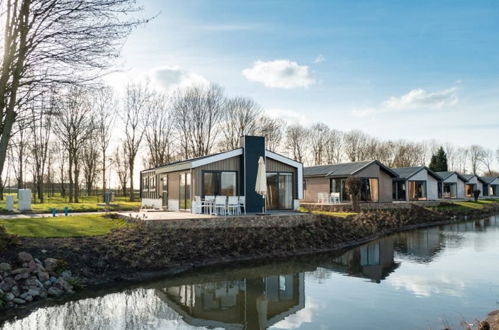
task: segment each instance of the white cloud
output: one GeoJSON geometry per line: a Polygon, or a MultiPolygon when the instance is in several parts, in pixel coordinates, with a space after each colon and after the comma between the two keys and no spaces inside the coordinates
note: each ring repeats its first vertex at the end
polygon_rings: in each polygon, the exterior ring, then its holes
{"type": "Polygon", "coordinates": [[[452,87],[447,89],[433,92],[428,92],[422,89],[414,89],[399,97],[392,96],[387,100],[383,102],[377,107],[364,108],[351,110],[351,114],[356,117],[366,117],[381,113],[409,110],[429,110],[427,109],[436,110],[447,107],[451,107],[457,104],[459,100],[458,97],[458,87],[452,87]]]}
{"type": "Polygon", "coordinates": [[[319,54],[314,60],[313,62],[317,64],[320,63],[324,62],[327,59],[321,54],[319,54]]]}
{"type": "Polygon", "coordinates": [[[300,124],[305,126],[311,123],[310,118],[300,112],[288,109],[271,108],[264,111],[267,115],[273,118],[281,119],[285,121],[289,124],[300,124]]]}
{"type": "Polygon", "coordinates": [[[152,81],[157,87],[169,90],[180,88],[183,88],[195,85],[207,85],[210,83],[207,79],[200,75],[187,70],[182,69],[178,66],[164,66],[152,70],[149,75],[152,81]]]}
{"type": "Polygon", "coordinates": [[[390,97],[387,101],[383,102],[383,106],[389,109],[401,110],[425,108],[438,109],[455,105],[458,101],[457,90],[456,86],[451,88],[434,92],[428,92],[422,89],[414,89],[399,97],[390,97]]]}
{"type": "Polygon", "coordinates": [[[274,324],[274,327],[280,329],[296,329],[301,327],[305,323],[310,323],[313,321],[313,317],[319,306],[314,302],[310,298],[309,300],[304,308],[300,310],[295,313],[288,316],[284,319],[278,323],[274,324]]]}
{"type": "Polygon", "coordinates": [[[458,297],[463,295],[463,292],[465,287],[465,283],[455,278],[450,277],[446,274],[437,274],[431,277],[427,277],[414,274],[416,275],[401,275],[393,276],[387,279],[387,283],[397,289],[404,289],[413,293],[414,295],[428,297],[434,295],[445,295],[458,297]]]}
{"type": "Polygon", "coordinates": [[[296,62],[283,59],[282,60],[264,61],[255,61],[252,67],[244,69],[241,73],[249,80],[259,82],[270,88],[287,88],[308,87],[315,83],[308,66],[300,65],[296,62]]]}

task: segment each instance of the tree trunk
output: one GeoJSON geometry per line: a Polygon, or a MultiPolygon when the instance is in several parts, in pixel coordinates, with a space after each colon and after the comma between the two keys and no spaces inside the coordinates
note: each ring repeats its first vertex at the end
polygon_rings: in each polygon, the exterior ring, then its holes
{"type": "Polygon", "coordinates": [[[106,154],[105,150],[103,150],[102,155],[103,156],[102,161],[102,187],[103,193],[106,192],[106,154]]]}
{"type": "Polygon", "coordinates": [[[69,185],[68,189],[69,201],[71,204],[74,200],[73,199],[73,158],[71,152],[70,152],[68,156],[69,169],[68,170],[69,185]]]}
{"type": "Polygon", "coordinates": [[[133,161],[130,161],[129,164],[130,185],[130,199],[129,197],[130,202],[134,202],[135,201],[134,190],[133,178],[134,166],[133,161]]]}

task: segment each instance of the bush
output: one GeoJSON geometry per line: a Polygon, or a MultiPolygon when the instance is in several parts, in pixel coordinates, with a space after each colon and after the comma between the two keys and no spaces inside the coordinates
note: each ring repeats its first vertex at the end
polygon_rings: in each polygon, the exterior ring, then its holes
{"type": "Polygon", "coordinates": [[[360,212],[360,196],[362,185],[362,183],[359,177],[349,176],[346,181],[346,186],[347,190],[351,197],[352,203],[352,207],[354,212],[360,212]]]}
{"type": "Polygon", "coordinates": [[[14,235],[11,235],[7,233],[5,227],[1,226],[0,227],[0,251],[4,250],[5,249],[9,246],[14,245],[18,243],[18,237],[14,235]]]}
{"type": "Polygon", "coordinates": [[[55,267],[54,272],[59,275],[63,273],[64,271],[69,270],[69,265],[66,261],[62,259],[58,259],[55,267]]]}
{"type": "Polygon", "coordinates": [[[82,280],[78,277],[72,277],[66,280],[66,281],[73,286],[73,289],[77,291],[82,289],[86,286],[85,285],[82,280]]]}

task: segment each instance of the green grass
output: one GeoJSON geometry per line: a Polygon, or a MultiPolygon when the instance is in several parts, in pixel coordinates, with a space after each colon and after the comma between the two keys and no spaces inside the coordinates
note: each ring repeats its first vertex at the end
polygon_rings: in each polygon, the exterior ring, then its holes
{"type": "Polygon", "coordinates": [[[300,206],[299,211],[303,213],[307,213],[309,212],[313,214],[324,215],[336,217],[345,218],[349,216],[357,215],[359,213],[353,212],[339,212],[319,211],[310,211],[300,206]]]}
{"type": "Polygon", "coordinates": [[[96,236],[108,234],[113,229],[132,226],[121,219],[113,219],[100,215],[92,215],[80,215],[38,218],[6,219],[0,219],[0,225],[4,226],[8,233],[24,237],[35,237],[39,238],[58,237],[73,237],[96,236]]]}
{"type": "Polygon", "coordinates": [[[472,201],[453,201],[445,202],[437,206],[429,207],[430,209],[437,210],[460,210],[464,211],[476,209],[482,209],[488,206],[491,206],[496,203],[499,203],[499,200],[482,199],[477,201],[478,202],[472,201]]]}
{"type": "MultiPolygon", "coordinates": [[[[86,196],[80,197],[80,203],[71,203],[67,202],[67,199],[60,196],[54,196],[52,197],[46,197],[44,203],[38,203],[32,202],[32,211],[35,213],[51,213],[54,207],[58,213],[63,212],[66,205],[69,209],[69,212],[90,212],[105,211],[105,205],[97,205],[102,203],[102,196],[86,196]]],[[[114,202],[111,203],[110,208],[111,211],[129,211],[138,209],[140,206],[140,201],[133,202],[129,202],[127,197],[116,197],[114,202]]],[[[0,202],[0,210],[5,212],[5,200],[0,202]]],[[[14,194],[14,209],[17,209],[17,196],[14,194]]]]}

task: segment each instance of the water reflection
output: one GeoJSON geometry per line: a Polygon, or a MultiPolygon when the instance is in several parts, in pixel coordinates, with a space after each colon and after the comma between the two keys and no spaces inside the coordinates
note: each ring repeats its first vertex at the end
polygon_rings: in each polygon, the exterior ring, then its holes
{"type": "MultiPolygon", "coordinates": [[[[206,270],[135,287],[99,293],[36,310],[26,317],[8,321],[3,325],[4,329],[185,329],[197,328],[255,329],[299,327],[319,328],[334,321],[340,328],[390,328],[398,322],[412,322],[408,328],[428,328],[428,324],[421,323],[421,319],[427,320],[440,317],[437,311],[447,308],[459,310],[460,305],[476,314],[482,298],[492,285],[499,287],[499,280],[493,283],[490,274],[496,274],[497,269],[482,262],[498,256],[499,229],[496,216],[490,219],[443,226],[393,235],[338,254],[327,254],[297,258],[288,261],[206,270]],[[408,306],[407,312],[392,313],[401,302],[408,306]],[[471,269],[460,268],[463,257],[471,269]],[[479,263],[482,267],[480,272],[473,271],[479,263]],[[485,251],[479,259],[476,251],[485,251]],[[425,301],[411,299],[415,298],[433,299],[425,301]],[[415,317],[411,310],[419,310],[415,317]],[[357,315],[366,316],[359,319],[357,315]]],[[[494,309],[486,306],[485,311],[494,309]]]]}

